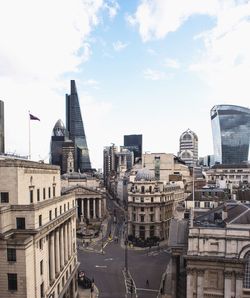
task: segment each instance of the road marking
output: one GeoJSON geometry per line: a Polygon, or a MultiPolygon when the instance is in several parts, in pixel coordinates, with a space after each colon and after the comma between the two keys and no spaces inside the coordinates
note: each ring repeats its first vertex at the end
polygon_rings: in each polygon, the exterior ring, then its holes
{"type": "Polygon", "coordinates": [[[114,259],[112,258],[108,258],[104,259],[104,261],[112,261],[114,259]]]}
{"type": "Polygon", "coordinates": [[[159,290],[150,289],[144,288],[136,288],[137,291],[146,291],[155,292],[159,292],[159,290]]]}
{"type": "Polygon", "coordinates": [[[107,266],[105,265],[95,265],[96,268],[107,268],[107,266]]]}

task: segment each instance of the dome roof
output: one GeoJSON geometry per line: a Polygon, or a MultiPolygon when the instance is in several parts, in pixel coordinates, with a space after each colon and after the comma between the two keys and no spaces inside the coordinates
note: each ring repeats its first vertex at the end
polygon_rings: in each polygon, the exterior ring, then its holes
{"type": "Polygon", "coordinates": [[[150,181],[155,180],[155,176],[150,170],[146,168],[141,168],[143,169],[139,169],[136,175],[135,180],[136,181],[150,181]]]}
{"type": "Polygon", "coordinates": [[[65,132],[66,130],[64,124],[60,118],[56,123],[53,129],[53,136],[65,136],[65,132]]]}

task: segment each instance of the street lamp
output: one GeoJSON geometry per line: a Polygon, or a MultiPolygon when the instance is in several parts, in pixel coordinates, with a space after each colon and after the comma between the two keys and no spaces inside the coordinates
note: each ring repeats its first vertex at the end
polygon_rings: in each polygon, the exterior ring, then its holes
{"type": "Polygon", "coordinates": [[[101,249],[102,255],[104,253],[103,250],[103,229],[101,226],[101,232],[102,236],[101,243],[102,247],[101,245],[101,249]]]}
{"type": "Polygon", "coordinates": [[[127,277],[128,274],[128,206],[126,202],[125,219],[126,228],[125,233],[125,271],[127,277]]]}

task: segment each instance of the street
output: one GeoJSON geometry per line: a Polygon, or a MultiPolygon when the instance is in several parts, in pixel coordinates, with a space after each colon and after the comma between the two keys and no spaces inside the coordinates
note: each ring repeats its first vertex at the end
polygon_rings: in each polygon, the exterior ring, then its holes
{"type": "Polygon", "coordinates": [[[134,282],[135,290],[132,289],[133,293],[136,290],[137,295],[130,293],[131,289],[131,281],[127,279],[125,280],[123,272],[125,265],[125,254],[123,234],[124,220],[124,212],[119,208],[115,207],[114,202],[108,199],[108,208],[111,213],[116,216],[116,221],[114,224],[112,215],[107,228],[106,236],[103,237],[103,241],[93,242],[91,246],[91,250],[78,250],[78,259],[80,263],[80,270],[84,271],[87,277],[94,280],[95,284],[99,290],[99,297],[104,298],[112,298],[133,297],[150,298],[157,297],[160,289],[161,278],[166,269],[170,257],[165,248],[157,248],[149,250],[147,249],[144,250],[128,249],[128,270],[134,282]],[[112,240],[107,239],[109,235],[112,235],[112,240]],[[113,240],[117,237],[117,241],[113,240]],[[103,245],[103,254],[102,252],[103,245]]]}

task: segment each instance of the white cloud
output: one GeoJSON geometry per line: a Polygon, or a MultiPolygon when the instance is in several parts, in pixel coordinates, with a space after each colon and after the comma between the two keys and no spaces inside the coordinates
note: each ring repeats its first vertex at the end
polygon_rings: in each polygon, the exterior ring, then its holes
{"type": "Polygon", "coordinates": [[[234,103],[239,102],[249,107],[249,92],[250,62],[250,42],[247,36],[250,36],[250,23],[249,19],[250,13],[250,3],[243,3],[242,5],[236,6],[226,10],[221,11],[218,17],[217,25],[211,30],[202,34],[200,37],[204,40],[205,50],[201,56],[197,57],[197,61],[190,66],[190,70],[196,72],[210,87],[212,91],[211,97],[215,97],[222,102],[234,103]]]}
{"type": "Polygon", "coordinates": [[[90,86],[97,89],[99,88],[99,82],[95,80],[91,79],[87,80],[82,83],[87,86],[90,86]]]}
{"type": "Polygon", "coordinates": [[[172,76],[169,74],[165,74],[167,73],[158,70],[154,70],[150,68],[146,68],[148,69],[144,70],[143,74],[145,79],[147,79],[155,81],[168,79],[172,76]]]}
{"type": "Polygon", "coordinates": [[[157,55],[157,53],[154,49],[148,48],[147,51],[150,55],[155,56],[157,55]]]}
{"type": "Polygon", "coordinates": [[[139,28],[139,32],[143,41],[148,41],[152,39],[160,39],[165,37],[169,32],[173,32],[177,30],[191,15],[196,14],[205,14],[213,16],[217,14],[222,4],[231,2],[233,0],[202,0],[204,1],[196,0],[191,0],[187,1],[183,0],[143,0],[138,7],[134,15],[127,16],[127,20],[129,24],[133,26],[137,25],[139,28]]]}
{"type": "MultiPolygon", "coordinates": [[[[65,93],[69,93],[70,89],[69,79],[74,79],[74,74],[77,74],[82,63],[88,60],[91,54],[91,47],[88,40],[93,28],[99,24],[99,13],[103,8],[104,0],[50,0],[24,0],[0,1],[0,76],[1,98],[5,103],[5,119],[6,151],[15,152],[24,155],[28,155],[28,110],[41,119],[41,122],[35,121],[31,122],[32,146],[32,154],[34,159],[48,158],[50,137],[55,122],[60,118],[64,121],[65,109],[65,93]]],[[[77,86],[80,80],[76,80],[77,86]]]]}
{"type": "Polygon", "coordinates": [[[117,1],[111,0],[110,0],[104,4],[104,6],[108,11],[109,16],[111,19],[115,17],[116,16],[118,11],[120,7],[117,1]]]}
{"type": "Polygon", "coordinates": [[[113,47],[115,51],[121,51],[127,47],[128,45],[128,43],[124,43],[118,40],[119,41],[117,41],[113,43],[113,47]]]}
{"type": "Polygon", "coordinates": [[[169,68],[178,69],[180,68],[180,64],[178,60],[169,58],[166,58],[164,62],[164,65],[169,68]]]}

